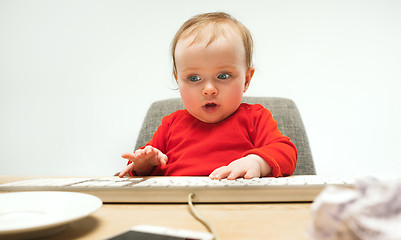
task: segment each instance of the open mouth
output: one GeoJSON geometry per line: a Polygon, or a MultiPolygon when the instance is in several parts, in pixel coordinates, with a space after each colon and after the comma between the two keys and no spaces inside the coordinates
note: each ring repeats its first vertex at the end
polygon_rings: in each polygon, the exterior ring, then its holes
{"type": "Polygon", "coordinates": [[[213,107],[217,106],[217,104],[213,103],[207,103],[205,106],[206,108],[213,107]]]}
{"type": "Polygon", "coordinates": [[[218,106],[216,103],[208,103],[204,105],[203,108],[206,112],[213,112],[217,110],[218,106]]]}

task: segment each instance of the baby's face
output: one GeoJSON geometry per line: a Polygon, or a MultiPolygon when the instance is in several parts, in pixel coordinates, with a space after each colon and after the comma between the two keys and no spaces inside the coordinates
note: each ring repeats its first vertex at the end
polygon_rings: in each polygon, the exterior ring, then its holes
{"type": "Polygon", "coordinates": [[[197,42],[191,45],[193,38],[181,39],[178,41],[175,52],[176,68],[176,78],[183,103],[189,113],[201,121],[208,123],[215,123],[223,120],[235,112],[241,103],[243,94],[246,90],[254,72],[254,68],[248,69],[245,60],[245,51],[240,39],[232,39],[228,40],[224,37],[219,37],[207,46],[206,41],[197,42]]]}

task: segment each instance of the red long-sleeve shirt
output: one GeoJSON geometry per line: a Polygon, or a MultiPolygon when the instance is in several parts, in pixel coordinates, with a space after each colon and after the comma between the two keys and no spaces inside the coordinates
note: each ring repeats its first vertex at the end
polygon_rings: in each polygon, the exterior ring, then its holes
{"type": "Polygon", "coordinates": [[[295,170],[297,158],[297,151],[295,145],[291,142],[289,137],[283,136],[277,128],[277,123],[273,118],[269,110],[258,104],[252,105],[242,103],[236,112],[221,122],[215,123],[205,123],[197,119],[191,115],[185,110],[179,110],[163,118],[162,123],[155,133],[152,139],[147,145],[151,145],[167,155],[168,161],[166,166],[159,165],[154,168],[150,175],[180,176],[207,176],[214,170],[219,167],[227,165],[233,161],[250,154],[256,154],[263,158],[272,168],[272,172],[269,176],[279,177],[285,175],[291,175],[295,170]]]}

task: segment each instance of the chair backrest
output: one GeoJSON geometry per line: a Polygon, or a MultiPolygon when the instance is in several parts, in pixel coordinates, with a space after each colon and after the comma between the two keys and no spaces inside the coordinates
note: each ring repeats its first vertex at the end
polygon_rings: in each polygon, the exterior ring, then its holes
{"type": "MultiPolygon", "coordinates": [[[[300,114],[295,104],[292,100],[284,98],[262,97],[244,97],[243,102],[251,104],[259,103],[271,111],[274,118],[278,123],[278,127],[282,134],[291,138],[291,141],[296,145],[298,152],[298,157],[297,166],[294,175],[315,175],[316,172],[307,136],[300,114]]],[[[155,102],[151,105],[146,115],[136,143],[136,149],[145,145],[152,137],[157,128],[161,123],[163,117],[179,109],[185,109],[180,98],[173,98],[155,102]]]]}

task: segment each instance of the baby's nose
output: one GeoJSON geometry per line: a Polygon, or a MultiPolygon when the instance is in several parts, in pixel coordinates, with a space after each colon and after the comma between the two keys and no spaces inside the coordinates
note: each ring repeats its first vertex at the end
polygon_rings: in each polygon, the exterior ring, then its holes
{"type": "Polygon", "coordinates": [[[202,94],[206,96],[209,95],[217,95],[218,93],[218,89],[211,83],[206,83],[206,84],[203,89],[202,92],[202,94]]]}

